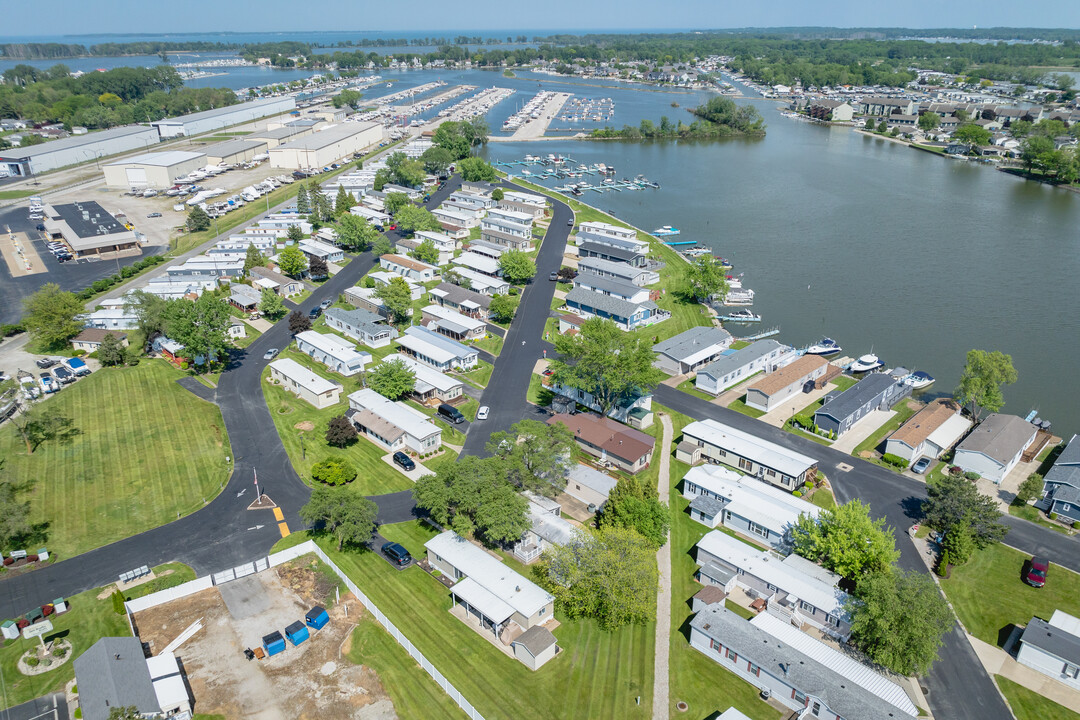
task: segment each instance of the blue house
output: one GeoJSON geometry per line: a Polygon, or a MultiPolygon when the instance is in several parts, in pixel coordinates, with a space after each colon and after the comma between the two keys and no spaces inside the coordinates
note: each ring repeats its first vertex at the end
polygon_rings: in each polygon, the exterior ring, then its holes
{"type": "Polygon", "coordinates": [[[670,313],[661,309],[653,302],[649,300],[634,302],[577,286],[568,293],[565,299],[566,306],[577,314],[585,318],[598,317],[611,320],[624,331],[628,331],[654,324],[670,317],[670,313]]]}
{"type": "Polygon", "coordinates": [[[815,412],[814,422],[820,429],[832,432],[836,438],[848,430],[859,420],[874,410],[888,410],[900,400],[911,392],[911,387],[899,382],[893,376],[878,373],[869,375],[847,390],[829,399],[815,412]]]}
{"type": "Polygon", "coordinates": [[[1080,519],[1080,441],[1075,433],[1044,479],[1044,493],[1048,511],[1075,521],[1080,519]]]}

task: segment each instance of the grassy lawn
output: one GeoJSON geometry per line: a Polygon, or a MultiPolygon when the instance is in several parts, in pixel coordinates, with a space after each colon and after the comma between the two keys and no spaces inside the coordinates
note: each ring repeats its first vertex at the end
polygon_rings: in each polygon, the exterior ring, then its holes
{"type": "Polygon", "coordinates": [[[730,344],[730,349],[734,350],[738,350],[747,347],[752,343],[748,341],[740,340],[735,340],[730,344]]]}
{"type": "Polygon", "coordinates": [[[423,465],[432,473],[437,473],[443,466],[455,463],[458,457],[457,453],[444,445],[442,447],[443,451],[441,454],[429,459],[423,460],[423,465]]]}
{"type": "Polygon", "coordinates": [[[1063,534],[1071,534],[1069,530],[1060,524],[1047,519],[1042,512],[1031,505],[1026,503],[1018,504],[1014,503],[1009,505],[1008,510],[1009,514],[1016,516],[1063,534]]]}
{"type": "Polygon", "coordinates": [[[345,655],[354,664],[366,666],[375,671],[393,703],[395,715],[403,720],[457,720],[465,717],[464,713],[400,645],[369,614],[365,613],[350,637],[345,655]]]}
{"type": "Polygon", "coordinates": [[[199,509],[220,491],[232,471],[225,459],[233,455],[219,409],[195,396],[174,382],[184,374],[160,360],[145,360],[135,367],[101,369],[43,402],[45,406],[71,418],[82,433],[69,445],[43,444],[30,456],[11,423],[0,429],[0,457],[6,458],[5,469],[14,477],[34,483],[29,497],[33,522],[48,522],[47,542],[41,543],[64,559],[157,526],[199,509]]]}
{"type": "Polygon", "coordinates": [[[756,614],[744,607],[733,602],[729,599],[725,599],[724,604],[726,609],[727,609],[747,620],[751,620],[756,614]]]}
{"type": "MultiPolygon", "coordinates": [[[[131,636],[125,616],[114,612],[111,599],[97,600],[100,589],[95,589],[67,598],[70,611],[58,616],[50,616],[55,631],[46,636],[46,640],[62,636],[72,643],[73,657],[78,657],[99,639],[106,636],[131,636]]],[[[38,645],[37,639],[19,639],[5,641],[0,649],[0,669],[5,682],[5,692],[0,695],[0,707],[11,707],[52,692],[62,690],[65,684],[74,678],[74,663],[72,659],[55,669],[41,675],[25,676],[17,670],[17,662],[24,652],[38,645]]]]}
{"type": "Polygon", "coordinates": [[[1008,635],[1012,625],[1026,625],[1033,615],[1047,620],[1056,608],[1073,615],[1080,615],[1080,575],[1056,565],[1051,566],[1044,589],[1037,589],[1029,586],[1021,580],[1022,565],[1029,556],[1000,544],[976,552],[969,564],[953,568],[951,578],[941,579],[940,583],[960,619],[971,634],[998,647],[1008,635]]]}
{"type": "Polygon", "coordinates": [[[246,336],[243,338],[238,338],[233,340],[234,345],[239,348],[245,348],[252,344],[262,333],[253,327],[245,323],[246,336]]]}
{"type": "Polygon", "coordinates": [[[125,600],[130,600],[148,595],[163,590],[178,586],[189,581],[196,579],[196,574],[193,569],[179,562],[165,564],[152,569],[156,578],[136,586],[124,593],[125,600]]]}
{"type": "MultiPolygon", "coordinates": [[[[621,717],[645,719],[651,716],[654,625],[634,626],[607,633],[591,621],[570,620],[555,612],[562,625],[553,631],[563,652],[536,673],[495,649],[486,639],[448,613],[452,601],[446,588],[415,565],[400,572],[370,552],[336,553],[333,542],[318,541],[338,566],[357,583],[457,689],[488,719],[621,717]]],[[[416,552],[435,531],[416,523],[382,526],[381,533],[416,552]]],[[[422,716],[431,716],[425,705],[422,716]]]]}
{"type": "Polygon", "coordinates": [[[452,373],[473,385],[480,388],[485,388],[491,376],[493,369],[493,365],[482,360],[478,360],[476,369],[463,373],[456,372],[452,373]]]}
{"type": "Polygon", "coordinates": [[[412,400],[407,400],[406,403],[414,409],[426,415],[441,429],[442,433],[441,437],[443,442],[459,446],[463,445],[465,441],[465,434],[454,425],[443,419],[441,416],[437,415],[434,409],[424,406],[417,402],[412,400]]]}
{"type": "Polygon", "coordinates": [[[264,379],[262,384],[265,398],[279,435],[296,471],[308,484],[312,484],[311,467],[317,462],[332,458],[349,460],[358,471],[357,478],[347,486],[362,495],[382,494],[411,488],[413,482],[382,460],[385,450],[362,436],[347,448],[330,447],[324,440],[328,423],[331,418],[343,414],[348,408],[347,400],[325,409],[319,410],[280,387],[272,385],[264,379]],[[306,423],[311,423],[312,430],[301,430],[306,423]]]}
{"type": "Polygon", "coordinates": [[[830,382],[834,387],[836,391],[845,391],[859,382],[854,378],[844,375],[839,375],[830,382]]]}
{"type": "Polygon", "coordinates": [[[8,190],[6,191],[0,191],[0,200],[4,200],[19,199],[29,197],[39,193],[41,191],[35,190],[8,190]]]}
{"type": "Polygon", "coordinates": [[[1080,713],[1074,711],[1055,703],[1039,694],[1020,685],[1000,675],[995,675],[994,678],[1012,710],[1016,720],[1080,720],[1080,713]]]}
{"type": "Polygon", "coordinates": [[[745,395],[730,402],[727,407],[732,410],[739,412],[753,418],[759,418],[765,414],[766,412],[746,405],[745,400],[746,395],[745,395]]]}
{"type": "Polygon", "coordinates": [[[472,343],[472,345],[493,355],[498,356],[503,346],[504,340],[500,335],[490,334],[472,343]]]}
{"type": "Polygon", "coordinates": [[[882,445],[886,437],[895,431],[921,409],[922,404],[910,399],[905,399],[894,407],[896,413],[892,418],[879,428],[853,450],[852,455],[858,457],[864,457],[860,454],[866,451],[876,452],[878,446],[882,445]]]}
{"type": "Polygon", "coordinates": [[[678,385],[676,389],[707,401],[715,400],[715,397],[696,388],[695,381],[694,379],[687,379],[678,385]]]}
{"type": "Polygon", "coordinates": [[[835,509],[837,505],[834,495],[826,487],[822,487],[815,490],[809,499],[811,503],[823,509],[835,509]]]}
{"type": "Polygon", "coordinates": [[[534,373],[530,377],[528,390],[526,398],[528,402],[541,406],[545,406],[549,404],[553,396],[552,391],[543,385],[542,376],[534,373]]]}

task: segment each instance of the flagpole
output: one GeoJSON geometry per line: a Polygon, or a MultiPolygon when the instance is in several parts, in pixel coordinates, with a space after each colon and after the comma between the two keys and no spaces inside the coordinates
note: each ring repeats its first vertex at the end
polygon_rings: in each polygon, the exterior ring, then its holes
{"type": "Polygon", "coordinates": [[[261,499],[261,494],[259,488],[257,477],[257,470],[253,468],[254,476],[254,483],[256,490],[256,501],[258,502],[259,499],[261,499]]]}

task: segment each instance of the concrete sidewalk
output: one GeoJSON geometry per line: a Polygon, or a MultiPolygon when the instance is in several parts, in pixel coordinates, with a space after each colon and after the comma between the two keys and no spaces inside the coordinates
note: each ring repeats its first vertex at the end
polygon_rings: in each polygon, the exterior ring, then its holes
{"type": "MultiPolygon", "coordinates": [[[[671,619],[671,548],[669,540],[656,552],[659,574],[657,602],[657,618],[655,634],[653,711],[652,716],[654,720],[667,720],[670,712],[669,689],[669,662],[671,619]]],[[[658,475],[658,492],[661,503],[666,506],[669,502],[670,484],[670,465],[671,445],[673,438],[673,428],[670,416],[660,412],[659,418],[663,428],[661,444],[662,452],[658,475]]]]}

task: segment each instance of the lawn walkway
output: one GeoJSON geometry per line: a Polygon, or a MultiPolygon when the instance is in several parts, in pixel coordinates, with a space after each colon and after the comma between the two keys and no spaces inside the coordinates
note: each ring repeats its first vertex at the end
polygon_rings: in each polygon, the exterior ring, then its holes
{"type": "MultiPolygon", "coordinates": [[[[655,638],[653,715],[653,720],[666,720],[669,716],[669,662],[671,615],[671,549],[670,542],[666,542],[657,552],[659,575],[657,606],[657,620],[655,638]]],[[[662,450],[658,478],[658,490],[660,500],[666,508],[669,504],[668,496],[670,485],[670,453],[673,437],[673,427],[670,417],[664,413],[659,415],[663,430],[661,444],[662,450]]]]}

